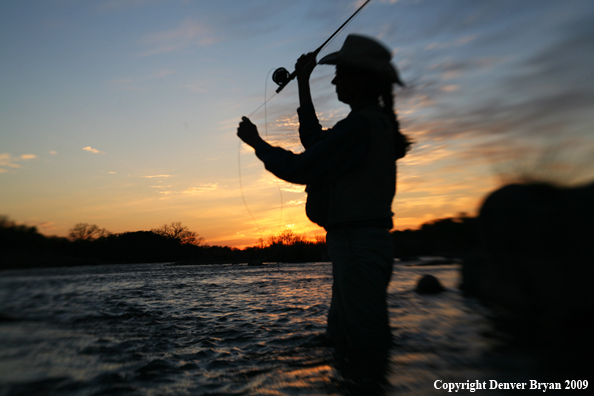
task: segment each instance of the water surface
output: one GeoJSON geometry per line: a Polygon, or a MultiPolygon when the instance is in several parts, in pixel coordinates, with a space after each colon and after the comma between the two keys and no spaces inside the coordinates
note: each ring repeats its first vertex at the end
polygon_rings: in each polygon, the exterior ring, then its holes
{"type": "MultiPolygon", "coordinates": [[[[0,395],[338,395],[352,392],[353,379],[345,375],[332,352],[322,340],[330,299],[331,267],[329,263],[267,265],[255,268],[244,265],[172,266],[162,264],[123,265],[7,271],[0,273],[0,395]]],[[[386,394],[447,394],[434,388],[434,381],[466,381],[513,378],[532,369],[535,363],[493,355],[494,340],[483,335],[491,329],[486,310],[474,301],[463,297],[457,288],[459,281],[459,266],[411,267],[396,263],[388,297],[391,325],[396,344],[391,352],[390,371],[386,378],[386,394]],[[414,293],[416,282],[424,274],[433,274],[448,290],[438,295],[424,296],[414,293]]]]}

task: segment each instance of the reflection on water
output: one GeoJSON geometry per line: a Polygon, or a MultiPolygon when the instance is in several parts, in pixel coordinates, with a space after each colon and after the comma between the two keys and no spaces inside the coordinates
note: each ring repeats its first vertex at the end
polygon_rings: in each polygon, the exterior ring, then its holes
{"type": "Polygon", "coordinates": [[[489,329],[484,309],[471,300],[464,299],[457,289],[459,269],[455,266],[431,267],[407,267],[395,264],[393,280],[389,288],[389,309],[395,342],[384,383],[380,379],[357,376],[360,371],[350,363],[338,360],[325,344],[323,335],[330,296],[331,268],[329,263],[269,265],[255,268],[242,265],[208,266],[124,265],[0,272],[0,395],[50,394],[69,395],[208,395],[282,395],[349,394],[361,389],[382,388],[386,394],[442,394],[432,386],[439,379],[445,382],[517,378],[514,364],[522,364],[524,376],[534,366],[532,362],[492,355],[492,341],[481,335],[489,329]],[[413,291],[419,276],[428,273],[436,276],[448,290],[440,295],[420,296],[413,291]]]}

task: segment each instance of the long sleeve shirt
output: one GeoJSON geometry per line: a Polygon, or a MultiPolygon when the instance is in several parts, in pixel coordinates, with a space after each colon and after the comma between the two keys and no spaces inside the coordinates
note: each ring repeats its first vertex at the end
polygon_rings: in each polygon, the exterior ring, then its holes
{"type": "Polygon", "coordinates": [[[283,180],[297,184],[328,183],[361,164],[365,159],[368,149],[368,126],[364,117],[352,112],[348,117],[340,121],[331,129],[323,130],[315,113],[313,105],[306,105],[297,110],[300,124],[299,130],[301,141],[306,151],[299,153],[294,153],[279,147],[273,146],[264,141],[255,146],[256,154],[265,164],[265,168],[283,180]]]}
{"type": "Polygon", "coordinates": [[[256,145],[256,155],[265,163],[265,168],[283,180],[299,184],[307,184],[307,192],[306,215],[314,222],[326,228],[350,226],[376,226],[390,229],[392,225],[392,216],[391,205],[395,192],[396,175],[393,128],[389,120],[378,106],[367,106],[354,110],[344,119],[340,121],[331,129],[323,130],[317,118],[313,105],[301,106],[298,112],[300,124],[299,133],[305,151],[297,154],[281,148],[272,146],[264,141],[256,145]]]}

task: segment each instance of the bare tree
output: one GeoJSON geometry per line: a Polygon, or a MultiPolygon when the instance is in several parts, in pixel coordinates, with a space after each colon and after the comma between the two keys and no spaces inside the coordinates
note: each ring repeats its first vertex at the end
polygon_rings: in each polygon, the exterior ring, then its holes
{"type": "Polygon", "coordinates": [[[152,232],[178,241],[182,244],[190,244],[198,246],[202,244],[205,238],[200,237],[198,233],[189,230],[187,226],[183,226],[181,222],[172,222],[172,223],[164,225],[158,228],[151,230],[152,232]]]}
{"type": "Polygon", "coordinates": [[[269,237],[269,244],[272,245],[276,244],[281,245],[285,245],[289,246],[301,242],[305,242],[305,238],[301,235],[296,233],[289,229],[285,229],[278,234],[269,237]]]}
{"type": "Polygon", "coordinates": [[[69,236],[71,240],[93,240],[100,237],[104,237],[112,234],[104,228],[99,228],[96,224],[81,223],[77,223],[71,230],[70,228],[69,236]]]}
{"type": "Polygon", "coordinates": [[[323,233],[315,233],[314,235],[314,239],[316,244],[325,244],[326,242],[326,235],[323,233]]]}

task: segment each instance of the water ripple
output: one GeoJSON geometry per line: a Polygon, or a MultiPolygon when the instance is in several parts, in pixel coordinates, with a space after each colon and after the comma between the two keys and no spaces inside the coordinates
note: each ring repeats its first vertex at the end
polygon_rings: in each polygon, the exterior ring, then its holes
{"type": "MultiPolygon", "coordinates": [[[[277,265],[250,267],[243,265],[207,266],[123,265],[3,272],[0,276],[0,395],[278,395],[349,394],[361,390],[342,364],[327,346],[323,335],[331,288],[331,266],[326,263],[303,265],[277,265]]],[[[456,290],[458,275],[456,268],[422,268],[441,279],[449,290],[440,296],[426,297],[411,292],[421,270],[396,266],[394,279],[389,288],[389,310],[396,344],[389,363],[396,374],[387,376],[381,386],[402,394],[431,394],[434,379],[478,379],[493,374],[483,355],[490,345],[480,334],[488,325],[483,308],[468,302],[456,290]]]]}

